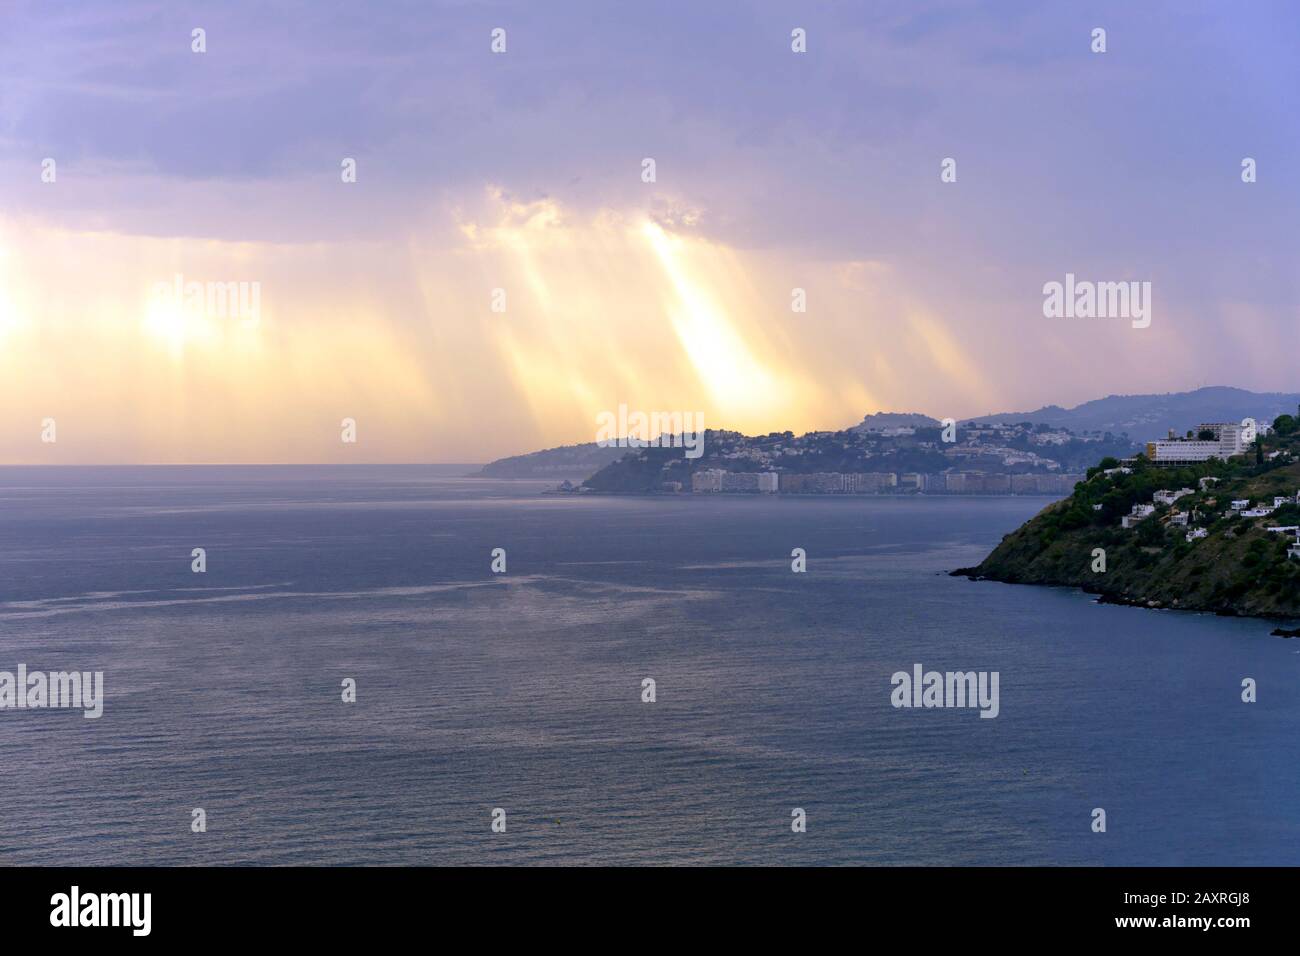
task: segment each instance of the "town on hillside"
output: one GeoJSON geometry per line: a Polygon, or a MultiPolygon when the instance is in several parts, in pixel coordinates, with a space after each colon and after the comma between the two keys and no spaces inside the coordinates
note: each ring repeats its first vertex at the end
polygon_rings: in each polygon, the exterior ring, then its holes
{"type": "MultiPolygon", "coordinates": [[[[1271,494],[1258,499],[1247,497],[1223,501],[1214,489],[1224,479],[1213,474],[1196,477],[1197,488],[1161,488],[1153,491],[1149,502],[1136,501],[1120,520],[1120,528],[1127,530],[1158,516],[1169,528],[1185,528],[1185,541],[1192,542],[1208,537],[1208,526],[1222,519],[1266,519],[1283,508],[1288,519],[1298,519],[1295,524],[1274,524],[1267,527],[1267,533],[1294,537],[1288,548],[1288,558],[1300,559],[1300,506],[1300,494],[1271,494]]],[[[1293,459],[1291,448],[1276,448],[1264,454],[1261,440],[1276,433],[1274,426],[1230,423],[1205,423],[1181,437],[1173,435],[1147,443],[1145,459],[1157,469],[1171,469],[1214,461],[1225,463],[1238,456],[1249,455],[1252,448],[1259,449],[1259,465],[1286,465],[1293,459]]],[[[1131,475],[1137,460],[1130,459],[1101,469],[1102,476],[1131,475]]],[[[1103,503],[1092,504],[1093,510],[1102,511],[1103,503]]],[[[1289,418],[1278,419],[1287,430],[1289,418]]]]}
{"type": "Polygon", "coordinates": [[[1051,505],[1010,534],[976,567],[953,572],[980,579],[1017,583],[1080,587],[1121,603],[1269,617],[1292,617],[1300,613],[1300,411],[1279,416],[1270,424],[1208,422],[1185,433],[1151,441],[1144,452],[1124,459],[1109,457],[1092,466],[1070,496],[1051,505]]]}
{"type": "Polygon", "coordinates": [[[1088,465],[1107,455],[1130,455],[1140,448],[1129,436],[1100,432],[1078,433],[1031,422],[995,424],[941,422],[921,416],[872,416],[853,428],[796,435],[788,431],[753,437],[732,431],[707,431],[701,457],[690,461],[675,447],[651,447],[636,449],[592,475],[582,486],[569,486],[563,490],[716,494],[890,495],[930,494],[1045,495],[1060,497],[1070,493],[1088,465]]]}

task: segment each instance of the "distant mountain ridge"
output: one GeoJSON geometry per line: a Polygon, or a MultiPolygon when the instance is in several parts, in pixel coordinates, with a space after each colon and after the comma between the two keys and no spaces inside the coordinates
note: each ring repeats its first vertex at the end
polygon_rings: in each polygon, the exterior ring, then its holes
{"type": "Polygon", "coordinates": [[[991,414],[963,420],[960,426],[975,422],[995,424],[1028,421],[1066,428],[1076,432],[1109,431],[1115,434],[1126,433],[1136,440],[1143,441],[1164,436],[1170,428],[1181,434],[1203,422],[1238,421],[1251,416],[1261,423],[1273,421],[1278,415],[1295,413],[1300,399],[1300,393],[1257,393],[1234,387],[1214,386],[1178,393],[1135,395],[1112,395],[1068,408],[1051,405],[1032,411],[991,414]]]}
{"type": "MultiPolygon", "coordinates": [[[[1076,433],[1108,431],[1117,436],[1127,433],[1135,445],[1164,436],[1170,428],[1181,434],[1201,422],[1238,421],[1251,416],[1261,423],[1270,422],[1279,415],[1296,413],[1300,393],[1256,393],[1235,387],[1213,386],[1187,392],[1143,395],[1112,395],[1069,408],[1051,405],[1033,411],[996,413],[958,421],[961,428],[975,422],[993,424],[1029,422],[1067,429],[1076,433]]],[[[583,480],[622,457],[630,450],[623,447],[601,447],[593,441],[511,456],[487,464],[474,477],[511,478],[566,478],[583,480]]],[[[932,428],[940,426],[940,421],[919,413],[876,412],[865,416],[860,423],[844,430],[859,433],[898,428],[932,428]]]]}

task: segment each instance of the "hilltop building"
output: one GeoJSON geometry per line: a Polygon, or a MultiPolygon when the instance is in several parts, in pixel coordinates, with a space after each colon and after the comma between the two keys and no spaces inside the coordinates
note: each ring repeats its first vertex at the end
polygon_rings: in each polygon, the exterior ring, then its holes
{"type": "Polygon", "coordinates": [[[1197,437],[1179,438],[1170,433],[1167,439],[1148,442],[1146,448],[1147,459],[1158,466],[1177,466],[1205,461],[1214,458],[1224,459],[1244,453],[1248,443],[1243,440],[1243,427],[1238,423],[1202,423],[1191,433],[1197,437]],[[1210,438],[1199,437],[1206,434],[1214,436],[1210,438]]]}

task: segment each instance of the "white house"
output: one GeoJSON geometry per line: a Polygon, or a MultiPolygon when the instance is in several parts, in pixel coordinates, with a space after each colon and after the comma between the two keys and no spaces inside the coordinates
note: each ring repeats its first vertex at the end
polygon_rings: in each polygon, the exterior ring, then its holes
{"type": "Polygon", "coordinates": [[[1155,492],[1152,499],[1155,504],[1173,505],[1181,496],[1192,494],[1192,489],[1185,488],[1172,491],[1163,489],[1155,492]]]}
{"type": "Polygon", "coordinates": [[[1135,527],[1140,522],[1151,516],[1155,509],[1153,505],[1145,504],[1134,504],[1130,514],[1122,517],[1121,522],[1121,528],[1128,529],[1135,527]]]}
{"type": "Polygon", "coordinates": [[[1198,539],[1204,538],[1208,535],[1208,531],[1204,528],[1195,528],[1188,531],[1185,537],[1188,542],[1198,539]]]}

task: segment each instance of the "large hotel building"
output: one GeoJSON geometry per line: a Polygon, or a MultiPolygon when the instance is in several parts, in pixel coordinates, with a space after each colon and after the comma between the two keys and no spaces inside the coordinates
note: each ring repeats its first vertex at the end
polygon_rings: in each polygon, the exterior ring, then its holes
{"type": "Polygon", "coordinates": [[[1240,424],[1228,423],[1205,423],[1197,426],[1193,433],[1198,437],[1190,438],[1175,438],[1171,432],[1169,439],[1148,442],[1146,448],[1147,459],[1155,464],[1173,466],[1206,461],[1211,458],[1225,459],[1244,452],[1247,444],[1243,439],[1243,429],[1240,424]],[[1213,435],[1210,439],[1199,437],[1206,433],[1213,435]]]}

